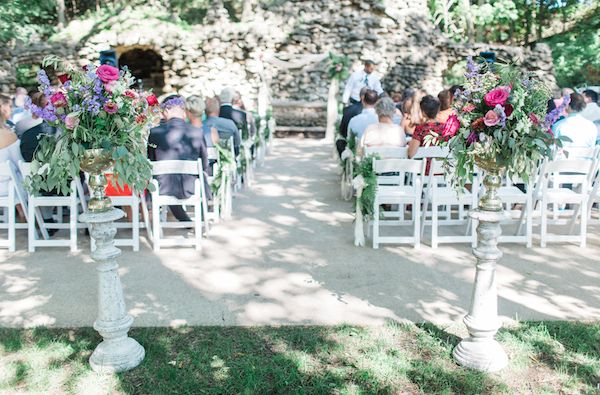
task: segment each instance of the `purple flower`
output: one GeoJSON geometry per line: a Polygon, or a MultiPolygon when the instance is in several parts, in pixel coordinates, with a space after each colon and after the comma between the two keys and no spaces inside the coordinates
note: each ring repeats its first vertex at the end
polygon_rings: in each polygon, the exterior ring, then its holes
{"type": "Polygon", "coordinates": [[[467,139],[467,143],[469,146],[473,144],[473,143],[477,141],[477,134],[475,132],[471,132],[468,137],[467,139]]]}
{"type": "Polygon", "coordinates": [[[42,108],[32,103],[29,97],[26,100],[25,107],[30,110],[33,115],[44,120],[48,122],[57,122],[57,117],[54,112],[54,108],[50,102],[44,107],[42,108]]]}
{"type": "Polygon", "coordinates": [[[569,104],[570,102],[570,95],[564,95],[563,99],[561,104],[549,113],[547,114],[543,123],[543,128],[546,129],[551,127],[559,118],[569,104]]]}
{"type": "Polygon", "coordinates": [[[174,107],[181,107],[185,106],[185,102],[183,98],[179,96],[170,99],[163,103],[161,106],[162,110],[167,109],[174,107]]]}
{"type": "Polygon", "coordinates": [[[499,123],[502,127],[503,129],[506,125],[506,118],[507,118],[504,107],[498,104],[497,104],[494,109],[494,111],[499,117],[499,123]]]}
{"type": "Polygon", "coordinates": [[[49,86],[50,84],[50,82],[45,70],[42,69],[38,71],[37,75],[37,79],[40,85],[45,86],[49,86]]]}
{"type": "Polygon", "coordinates": [[[476,78],[479,74],[480,69],[479,65],[476,64],[471,56],[470,55],[467,59],[467,66],[466,64],[467,72],[463,75],[468,79],[472,79],[476,78]]]}

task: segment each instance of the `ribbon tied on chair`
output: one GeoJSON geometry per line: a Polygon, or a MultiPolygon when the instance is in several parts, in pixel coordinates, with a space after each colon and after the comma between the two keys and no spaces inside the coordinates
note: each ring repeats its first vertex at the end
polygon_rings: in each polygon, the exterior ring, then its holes
{"type": "Polygon", "coordinates": [[[363,216],[361,202],[361,198],[363,190],[366,186],[365,180],[363,176],[359,174],[354,178],[352,182],[352,186],[356,189],[356,214],[354,230],[354,246],[364,246],[365,242],[363,220],[363,216]]]}

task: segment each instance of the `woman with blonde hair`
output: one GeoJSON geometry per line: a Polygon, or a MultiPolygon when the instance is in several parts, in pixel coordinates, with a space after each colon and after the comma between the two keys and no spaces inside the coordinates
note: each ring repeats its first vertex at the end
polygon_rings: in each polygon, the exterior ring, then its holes
{"type": "Polygon", "coordinates": [[[427,94],[421,90],[417,90],[404,104],[403,113],[403,117],[401,125],[402,128],[406,134],[412,136],[417,125],[421,124],[424,120],[422,112],[420,106],[420,100],[427,94]]]}
{"type": "MultiPolygon", "coordinates": [[[[11,99],[7,96],[0,94],[0,164],[8,161],[12,162],[16,167],[18,163],[22,159],[20,151],[20,142],[16,134],[11,129],[6,126],[6,122],[11,118],[12,110],[11,99]]],[[[8,187],[9,177],[5,176],[0,178],[0,196],[7,196],[8,192],[8,187]]]]}

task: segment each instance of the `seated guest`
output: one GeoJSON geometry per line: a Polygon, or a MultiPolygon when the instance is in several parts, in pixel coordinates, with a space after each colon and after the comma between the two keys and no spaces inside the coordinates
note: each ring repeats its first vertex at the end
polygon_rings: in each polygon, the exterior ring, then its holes
{"type": "Polygon", "coordinates": [[[10,120],[14,125],[23,120],[31,117],[31,114],[25,107],[26,100],[28,96],[25,88],[21,87],[17,87],[13,101],[13,108],[10,120]]]}
{"type": "Polygon", "coordinates": [[[571,141],[563,141],[563,147],[588,147],[590,148],[595,146],[598,133],[596,127],[593,122],[583,117],[580,113],[585,109],[586,105],[583,95],[574,92],[570,96],[570,101],[566,109],[567,117],[555,123],[552,128],[555,137],[559,137],[563,136],[568,137],[571,141]]]}
{"type": "MultiPolygon", "coordinates": [[[[166,122],[150,130],[148,152],[150,160],[158,161],[163,160],[196,160],[201,157],[203,164],[207,163],[206,147],[202,130],[186,122],[185,100],[180,95],[170,95],[163,100],[161,107],[166,122]]],[[[194,194],[196,176],[175,174],[155,176],[158,181],[161,194],[175,197],[179,199],[186,199],[194,194]]],[[[182,206],[168,206],[177,220],[186,222],[191,220],[182,206]]],[[[209,192],[204,185],[208,196],[209,192]]]]}
{"type": "Polygon", "coordinates": [[[367,127],[378,122],[378,118],[374,108],[378,100],[378,95],[376,91],[370,89],[366,91],[362,100],[362,112],[351,119],[348,126],[349,134],[354,136],[358,142],[361,139],[364,132],[367,127]]]}
{"type": "Polygon", "coordinates": [[[241,96],[240,92],[236,91],[232,104],[234,109],[240,110],[246,113],[246,118],[247,124],[249,129],[248,130],[249,136],[254,136],[257,131],[256,123],[253,116],[251,112],[247,111],[245,105],[241,96]]]}
{"type": "Polygon", "coordinates": [[[419,147],[427,145],[425,141],[427,135],[437,138],[431,138],[431,145],[438,145],[441,140],[441,136],[444,128],[444,124],[437,121],[436,118],[439,112],[440,102],[430,95],[425,95],[420,102],[420,108],[424,118],[424,122],[415,126],[412,140],[408,143],[408,157],[411,158],[415,155],[419,147]]]}
{"type": "MultiPolygon", "coordinates": [[[[363,87],[360,92],[360,101],[352,104],[343,108],[342,117],[339,128],[339,133],[345,140],[348,136],[348,125],[351,119],[362,112],[362,102],[364,95],[368,89],[367,87],[363,87]]],[[[347,144],[347,141],[339,139],[341,140],[336,141],[336,145],[338,153],[340,156],[345,149],[347,144]]]]}
{"type": "MultiPolygon", "coordinates": [[[[40,139],[42,135],[49,134],[54,134],[54,129],[44,121],[36,115],[32,113],[31,117],[19,121],[16,126],[16,133],[21,136],[21,140],[20,151],[24,161],[28,162],[32,161],[40,139]]],[[[31,103],[40,108],[44,108],[48,103],[46,96],[41,92],[34,92],[31,97],[31,103]]]]}
{"type": "Polygon", "coordinates": [[[598,104],[598,94],[594,90],[588,89],[583,92],[583,96],[586,103],[585,109],[581,112],[581,116],[593,122],[596,126],[598,133],[597,139],[597,143],[600,143],[600,107],[598,104]]]}
{"type": "Polygon", "coordinates": [[[405,134],[401,127],[393,122],[393,118],[395,113],[396,107],[391,99],[387,98],[381,98],[376,104],[374,108],[379,122],[368,126],[365,130],[360,141],[358,152],[361,156],[365,147],[401,147],[406,146],[406,139],[405,134]]]}
{"type": "MultiPolygon", "coordinates": [[[[20,141],[15,133],[5,125],[6,121],[11,117],[12,108],[11,103],[11,99],[7,96],[0,94],[0,164],[9,161],[17,168],[18,162],[22,159],[19,148],[20,141]]],[[[7,196],[8,192],[9,176],[0,176],[0,196],[7,196]]]]}
{"type": "MultiPolygon", "coordinates": [[[[241,143],[241,137],[240,132],[235,123],[230,119],[224,118],[219,116],[219,101],[215,98],[206,98],[205,105],[206,118],[204,122],[205,126],[216,129],[217,133],[217,141],[228,141],[232,136],[233,138],[234,149],[236,157],[238,155],[241,143]]],[[[215,142],[214,137],[212,141],[213,145],[215,142]]]]}
{"type": "MultiPolygon", "coordinates": [[[[200,151],[200,159],[201,157],[204,171],[208,174],[212,174],[212,168],[209,167],[207,150],[206,135],[212,136],[216,136],[218,142],[218,135],[216,129],[215,129],[203,124],[202,118],[205,108],[205,103],[202,97],[196,95],[192,95],[186,99],[185,104],[187,118],[190,124],[196,129],[202,131],[203,138],[201,146],[199,147],[200,151]]],[[[206,182],[207,177],[205,177],[206,182]]]]}
{"type": "Polygon", "coordinates": [[[231,88],[224,88],[219,96],[220,106],[219,117],[229,119],[235,123],[238,130],[242,131],[242,135],[249,130],[247,120],[247,116],[245,112],[237,108],[233,108],[233,102],[237,95],[236,91],[231,88]]]}
{"type": "Polygon", "coordinates": [[[420,104],[421,99],[426,95],[422,90],[417,90],[409,99],[408,101],[405,101],[403,111],[403,118],[401,124],[401,126],[407,135],[411,136],[415,130],[415,126],[423,122],[423,115],[421,111],[420,104]]]}
{"type": "Polygon", "coordinates": [[[452,107],[454,97],[450,90],[442,90],[438,95],[438,99],[440,103],[440,110],[436,118],[437,122],[445,123],[450,116],[455,113],[452,107]]]}

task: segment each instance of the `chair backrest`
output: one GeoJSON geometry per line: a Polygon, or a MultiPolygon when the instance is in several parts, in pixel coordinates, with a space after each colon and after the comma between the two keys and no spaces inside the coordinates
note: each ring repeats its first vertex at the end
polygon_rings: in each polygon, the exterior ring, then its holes
{"type": "Polygon", "coordinates": [[[596,155],[596,147],[567,147],[563,149],[564,156],[568,159],[584,159],[593,160],[596,155]]]}
{"type": "Polygon", "coordinates": [[[446,158],[449,154],[449,147],[430,146],[432,147],[420,147],[417,151],[413,157],[413,159],[428,158],[446,158]]]}
{"type": "Polygon", "coordinates": [[[419,160],[405,159],[373,159],[373,171],[378,175],[385,173],[406,173],[421,174],[424,169],[424,162],[419,160]]]}
{"type": "Polygon", "coordinates": [[[199,160],[167,160],[155,161],[151,162],[153,169],[152,171],[153,175],[178,174],[193,175],[200,175],[202,167],[201,161],[199,160]]]}
{"type": "Polygon", "coordinates": [[[407,158],[407,147],[365,147],[364,152],[364,157],[373,154],[377,154],[381,159],[388,158],[407,158]]]}
{"type": "Polygon", "coordinates": [[[543,174],[545,175],[555,173],[570,173],[574,175],[585,175],[589,174],[594,163],[592,160],[586,159],[556,159],[558,160],[548,161],[545,164],[543,174]]]}
{"type": "Polygon", "coordinates": [[[22,161],[19,161],[18,165],[19,169],[20,172],[23,177],[25,177],[29,175],[31,171],[31,163],[26,162],[22,161]]]}
{"type": "Polygon", "coordinates": [[[219,156],[218,151],[215,147],[208,147],[207,150],[207,156],[209,160],[219,160],[219,156]]]}

